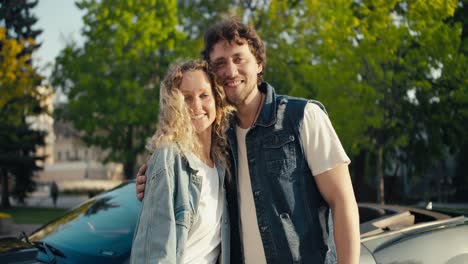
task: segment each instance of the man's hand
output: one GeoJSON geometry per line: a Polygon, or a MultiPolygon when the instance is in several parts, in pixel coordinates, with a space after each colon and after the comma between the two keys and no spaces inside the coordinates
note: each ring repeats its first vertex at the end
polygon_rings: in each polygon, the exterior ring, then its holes
{"type": "Polygon", "coordinates": [[[142,201],[144,197],[144,193],[145,189],[146,181],[147,180],[145,175],[147,168],[147,163],[149,160],[151,156],[151,154],[149,154],[146,159],[144,164],[139,168],[136,178],[136,191],[137,199],[141,201],[142,201]]]}

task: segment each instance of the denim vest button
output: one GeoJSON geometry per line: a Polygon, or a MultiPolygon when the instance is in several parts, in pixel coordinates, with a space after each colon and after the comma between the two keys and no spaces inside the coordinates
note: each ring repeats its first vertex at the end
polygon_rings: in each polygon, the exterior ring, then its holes
{"type": "Polygon", "coordinates": [[[255,162],[255,158],[253,158],[248,161],[251,163],[255,162]]]}
{"type": "Polygon", "coordinates": [[[254,194],[255,197],[258,197],[259,196],[261,192],[259,191],[255,191],[254,194]]]}
{"type": "Polygon", "coordinates": [[[265,232],[267,229],[268,231],[268,226],[263,226],[259,228],[262,230],[260,231],[265,232]]]}
{"type": "Polygon", "coordinates": [[[288,219],[289,219],[289,214],[285,213],[281,213],[283,214],[280,214],[280,218],[285,220],[288,219]]]}

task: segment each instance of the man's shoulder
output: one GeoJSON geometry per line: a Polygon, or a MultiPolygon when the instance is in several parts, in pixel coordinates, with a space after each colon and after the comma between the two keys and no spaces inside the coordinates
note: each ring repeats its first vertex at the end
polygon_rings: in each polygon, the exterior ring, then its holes
{"type": "Polygon", "coordinates": [[[281,94],[276,94],[273,86],[266,82],[264,82],[258,87],[262,92],[267,94],[267,96],[271,96],[272,100],[275,104],[277,109],[280,110],[286,108],[288,112],[294,112],[293,115],[297,112],[302,113],[306,107],[308,103],[316,104],[323,112],[327,113],[325,106],[320,102],[316,100],[301,97],[297,97],[289,95],[281,94]]]}
{"type": "Polygon", "coordinates": [[[310,103],[316,105],[326,113],[327,112],[325,107],[320,101],[316,100],[298,97],[296,97],[288,95],[282,95],[280,94],[276,96],[276,101],[278,105],[284,104],[293,105],[303,108],[305,108],[308,103],[310,103]]]}
{"type": "Polygon", "coordinates": [[[276,96],[275,100],[278,107],[281,107],[281,105],[293,106],[301,108],[304,108],[306,105],[308,101],[308,99],[286,95],[285,95],[280,94],[276,96]]]}
{"type": "Polygon", "coordinates": [[[259,86],[260,91],[267,94],[267,96],[271,96],[273,97],[273,101],[275,101],[278,103],[289,103],[289,102],[293,103],[304,104],[305,105],[310,99],[283,94],[278,94],[275,92],[275,88],[270,84],[266,82],[262,82],[259,86]]]}

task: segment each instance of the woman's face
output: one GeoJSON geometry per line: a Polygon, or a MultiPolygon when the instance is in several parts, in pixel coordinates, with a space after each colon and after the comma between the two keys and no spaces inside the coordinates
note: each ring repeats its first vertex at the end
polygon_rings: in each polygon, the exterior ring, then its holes
{"type": "Polygon", "coordinates": [[[211,133],[211,126],[215,119],[216,115],[216,111],[215,100],[209,78],[207,74],[199,69],[194,71],[189,71],[184,73],[180,87],[180,89],[190,110],[192,123],[197,134],[206,133],[211,133]]]}

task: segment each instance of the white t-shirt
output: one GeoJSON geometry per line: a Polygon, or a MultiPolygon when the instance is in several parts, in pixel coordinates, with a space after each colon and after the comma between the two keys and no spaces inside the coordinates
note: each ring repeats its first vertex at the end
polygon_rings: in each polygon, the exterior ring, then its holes
{"type": "MultiPolygon", "coordinates": [[[[305,108],[303,124],[301,128],[300,135],[303,144],[304,154],[309,166],[312,170],[312,174],[315,176],[331,169],[342,163],[349,164],[350,160],[346,154],[327,115],[315,103],[308,103],[305,108]]],[[[245,261],[246,264],[261,264],[266,263],[266,260],[258,225],[253,197],[246,153],[246,147],[245,138],[249,129],[243,129],[237,126],[236,131],[238,146],[238,152],[239,174],[238,178],[239,192],[238,198],[239,200],[242,237],[245,261]]]]}
{"type": "Polygon", "coordinates": [[[221,186],[219,180],[219,176],[215,165],[213,169],[200,160],[194,155],[191,156],[196,160],[198,173],[202,178],[202,185],[198,210],[198,217],[191,227],[189,231],[185,249],[183,263],[212,264],[216,263],[220,253],[221,233],[222,199],[222,193],[220,190],[221,186]]]}

